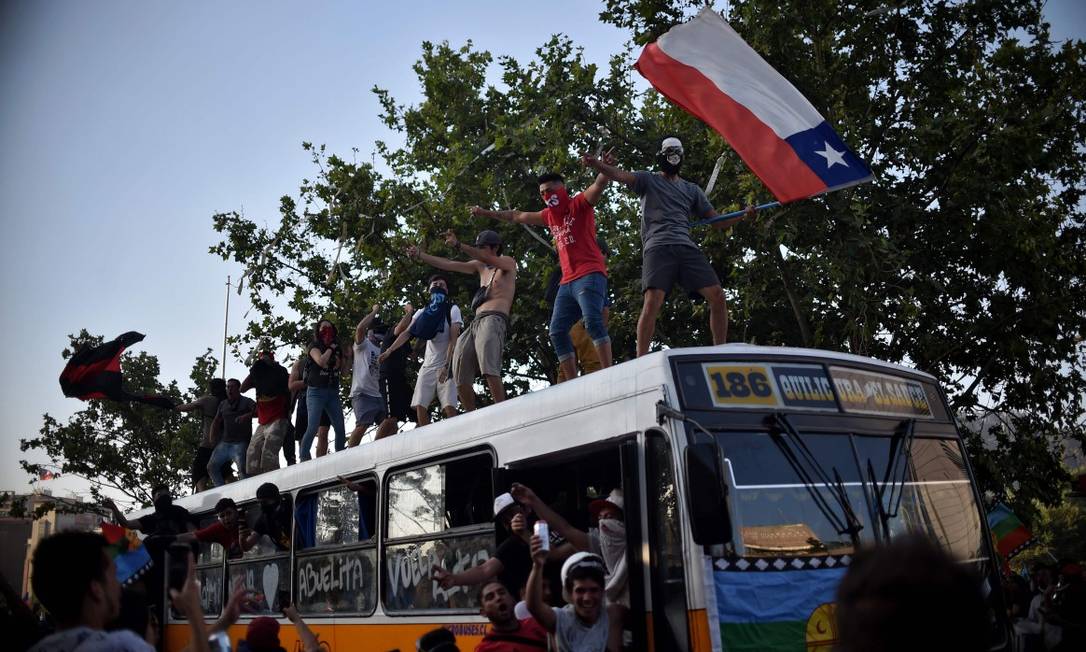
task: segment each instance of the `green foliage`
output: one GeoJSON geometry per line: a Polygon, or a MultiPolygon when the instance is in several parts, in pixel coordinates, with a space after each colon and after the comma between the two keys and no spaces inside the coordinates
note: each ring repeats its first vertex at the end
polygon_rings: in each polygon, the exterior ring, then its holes
{"type": "MultiPolygon", "coordinates": [[[[87,479],[92,483],[92,498],[96,503],[102,500],[101,488],[106,487],[121,492],[141,504],[149,504],[151,488],[158,483],[167,483],[177,492],[188,487],[188,471],[201,434],[201,420],[173,410],[164,410],[135,402],[129,403],[106,400],[91,400],[64,424],[48,414],[43,415],[43,423],[37,437],[20,440],[20,451],[43,451],[50,460],[44,464],[21,460],[21,467],[34,478],[45,468],[87,479]]],[[[166,395],[178,402],[187,402],[206,392],[207,383],[214,375],[217,364],[209,349],[195,360],[190,375],[193,387],[183,393],[175,380],[165,384],[159,381],[160,370],[158,358],[145,352],[125,352],[121,362],[126,389],[134,393],[166,395]]],[[[65,361],[84,344],[99,345],[104,339],[83,330],[77,335],[69,337],[71,345],[61,353],[65,361]]]]}
{"type": "MultiPolygon", "coordinates": [[[[1014,437],[990,451],[969,439],[983,489],[999,494],[1016,481],[1015,501],[1051,504],[1060,497],[1039,478],[1059,482],[1057,442],[1068,436],[1082,441],[1086,365],[1081,339],[1086,326],[1086,235],[1082,199],[1086,188],[1085,47],[1080,40],[1054,45],[1040,16],[1041,3],[1004,0],[952,4],[908,0],[872,17],[864,14],[880,3],[779,2],[731,2],[730,22],[747,41],[804,93],[876,173],[876,182],[789,206],[726,232],[695,232],[724,283],[732,313],[731,339],[759,344],[812,346],[912,364],[941,378],[957,408],[970,417],[1014,414],[1014,437]]],[[[542,297],[554,255],[518,226],[471,219],[469,205],[540,209],[535,179],[543,171],[563,172],[573,192],[592,181],[576,161],[576,153],[614,145],[622,167],[648,169],[661,137],[675,133],[687,146],[683,175],[704,185],[719,155],[723,171],[711,199],[722,212],[768,194],[720,137],[652,91],[639,95],[632,82],[631,52],[617,53],[605,70],[588,63],[570,39],[555,35],[527,62],[445,43],[424,43],[415,70],[424,99],[416,106],[401,105],[387,91],[376,89],[383,122],[404,139],[401,148],[376,143],[390,175],[307,144],[318,175],[302,182],[297,198],[283,197],[280,224],[267,230],[235,213],[214,216],[222,241],[211,251],[251,269],[248,288],[259,316],[235,345],[250,345],[263,335],[294,346],[321,315],[348,331],[372,302],[386,305],[385,319],[395,320],[397,302],[422,300],[426,271],[401,254],[409,242],[446,256],[439,235],[452,227],[465,239],[485,227],[498,230],[521,267],[505,366],[515,394],[555,375],[555,360],[545,331],[550,312],[542,297]],[[271,303],[281,296],[293,316],[271,303]]],[[[631,358],[640,298],[640,242],[636,201],[627,190],[611,186],[597,211],[597,224],[613,250],[609,265],[614,302],[611,325],[616,362],[631,358]]],[[[702,6],[690,0],[605,0],[600,18],[630,31],[633,43],[646,43],[702,6]]],[[[672,347],[710,343],[705,307],[674,294],[658,323],[657,340],[672,347]]],[[[458,276],[454,295],[466,307],[476,281],[458,276]]]]}
{"type": "Polygon", "coordinates": [[[1051,563],[1062,560],[1080,561],[1086,559],[1086,513],[1080,501],[1068,502],[1052,507],[1039,507],[1036,518],[1028,525],[1037,543],[1014,558],[1014,565],[1018,566],[1023,565],[1028,566],[1035,562],[1051,563]]]}

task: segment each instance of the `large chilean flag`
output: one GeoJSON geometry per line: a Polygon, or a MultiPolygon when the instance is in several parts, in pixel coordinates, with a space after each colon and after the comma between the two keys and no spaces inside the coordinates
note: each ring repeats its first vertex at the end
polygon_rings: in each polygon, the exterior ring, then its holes
{"type": "Polygon", "coordinates": [[[706,123],[727,140],[751,169],[782,203],[797,200],[872,180],[871,171],[844,143],[813,106],[780,74],[765,61],[712,8],[706,7],[691,21],[673,28],[643,50],[635,66],[658,91],[706,123]]]}

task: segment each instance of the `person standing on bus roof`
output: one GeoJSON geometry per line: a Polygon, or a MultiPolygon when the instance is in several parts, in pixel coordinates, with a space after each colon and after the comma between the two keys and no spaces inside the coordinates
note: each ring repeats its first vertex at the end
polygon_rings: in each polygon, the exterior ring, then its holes
{"type": "Polygon", "coordinates": [[[322,412],[327,411],[335,432],[335,450],[340,451],[346,447],[346,438],[342,407],[339,392],[339,384],[340,372],[345,370],[346,360],[342,352],[335,325],[327,319],[322,319],[314,326],[313,341],[309,344],[307,365],[305,374],[307,383],[306,396],[308,418],[307,429],[302,441],[299,456],[302,461],[311,459],[312,442],[317,433],[322,412]]]}
{"type": "Polygon", "coordinates": [[[226,397],[226,388],[225,381],[221,378],[212,378],[208,383],[208,393],[192,402],[176,406],[175,410],[183,412],[198,412],[201,418],[201,439],[195,454],[191,469],[192,491],[196,493],[207,489],[210,481],[207,467],[214,449],[214,444],[211,438],[212,425],[220,404],[226,397]]]}
{"type": "MultiPolygon", "coordinates": [[[[384,358],[379,357],[379,379],[381,395],[385,405],[385,417],[378,427],[375,437],[375,441],[394,434],[398,431],[399,422],[411,419],[410,408],[412,392],[406,377],[406,366],[409,353],[407,348],[401,348],[384,358]]],[[[414,309],[411,303],[405,303],[403,309],[404,314],[393,328],[382,332],[382,353],[388,350],[400,334],[409,328],[412,320],[414,309]]]]}
{"type": "Polygon", "coordinates": [[[253,387],[256,391],[256,414],[258,425],[246,450],[246,469],[248,476],[279,469],[279,454],[285,440],[290,435],[289,408],[290,404],[289,371],[275,361],[271,345],[265,342],[261,345],[258,357],[241,386],[242,393],[253,387]]]}
{"type": "MultiPolygon", "coordinates": [[[[493,211],[474,206],[469,210],[473,216],[482,216],[516,223],[546,226],[550,229],[556,246],[562,273],[560,284],[553,306],[549,334],[565,379],[574,378],[577,372],[574,346],[570,334],[570,328],[581,319],[596,349],[601,367],[609,367],[612,363],[611,341],[603,315],[608,289],[607,268],[605,258],[597,243],[594,210],[609,182],[609,178],[601,172],[587,189],[570,198],[562,176],[552,172],[538,178],[539,194],[546,208],[535,213],[517,210],[493,211]]],[[[615,163],[610,151],[601,157],[604,162],[615,163]]]]}
{"type": "MultiPolygon", "coordinates": [[[[477,585],[497,577],[511,592],[526,584],[531,568],[531,560],[528,542],[535,519],[529,510],[519,503],[508,492],[495,497],[493,508],[496,523],[509,531],[510,535],[499,545],[495,555],[482,564],[458,573],[453,573],[438,565],[432,566],[432,577],[446,590],[456,586],[477,585]]],[[[564,539],[552,530],[551,535],[551,556],[556,559],[568,554],[569,548],[564,539]]]]}
{"type": "Polygon", "coordinates": [[[449,279],[443,274],[434,274],[429,279],[428,289],[431,299],[427,307],[414,313],[409,328],[398,335],[392,345],[378,359],[383,361],[394,355],[413,336],[426,341],[424,358],[417,375],[411,406],[415,411],[417,424],[421,427],[430,423],[430,405],[436,397],[446,418],[456,417],[457,389],[451,371],[453,351],[463,327],[463,320],[460,308],[449,298],[449,279]]]}
{"type": "Polygon", "coordinates": [[[408,246],[407,253],[409,257],[446,271],[478,275],[480,284],[472,302],[475,318],[457,342],[453,357],[453,372],[461,403],[466,410],[475,410],[476,398],[473,385],[477,373],[482,373],[495,403],[505,401],[505,391],[502,382],[502,358],[515,291],[517,267],[514,258],[502,254],[502,241],[500,235],[490,230],[480,231],[474,247],[461,242],[451,229],[445,233],[445,244],[473,258],[469,262],[455,261],[425,253],[417,246],[408,246]]]}
{"type": "Polygon", "coordinates": [[[349,436],[348,447],[357,446],[369,427],[381,423],[385,417],[385,406],[380,394],[379,379],[379,359],[383,334],[378,334],[375,328],[379,321],[378,316],[379,306],[373,305],[370,312],[357,324],[352,351],[353,367],[350,397],[355,419],[355,427],[349,436]]]}
{"type": "Polygon", "coordinates": [[[223,470],[224,466],[228,467],[231,461],[236,465],[239,479],[244,479],[247,475],[245,455],[252,435],[252,419],[256,409],[256,402],[240,393],[240,381],[232,378],[226,382],[227,396],[220,404],[218,413],[212,423],[212,439],[216,444],[207,468],[214,486],[218,487],[224,484],[223,470]]]}
{"type": "MultiPolygon", "coordinates": [[[[582,157],[584,164],[629,187],[641,200],[641,236],[643,248],[642,286],[643,304],[637,327],[637,356],[645,355],[649,351],[658,315],[666,297],[676,282],[689,292],[701,295],[708,302],[710,310],[710,325],[714,344],[724,344],[727,338],[728,311],[722,287],[716,273],[690,235],[689,217],[710,218],[719,215],[698,185],[683,179],[679,175],[684,157],[683,145],[677,137],[664,138],[656,158],[661,169],[657,174],[646,171],[630,172],[617,168],[603,159],[588,155],[582,157]]],[[[727,228],[754,213],[753,206],[748,206],[742,216],[713,224],[716,229],[727,228]]]]}

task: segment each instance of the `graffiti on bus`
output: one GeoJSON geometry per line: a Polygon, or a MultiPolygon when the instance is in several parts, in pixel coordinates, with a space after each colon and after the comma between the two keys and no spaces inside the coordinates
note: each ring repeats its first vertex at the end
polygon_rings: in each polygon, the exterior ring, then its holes
{"type": "Polygon", "coordinates": [[[461,609],[477,607],[474,592],[468,587],[456,586],[444,590],[432,577],[432,567],[439,564],[455,574],[486,562],[494,553],[494,536],[489,533],[475,535],[388,546],[386,557],[387,569],[386,602],[392,609],[461,609]]]}

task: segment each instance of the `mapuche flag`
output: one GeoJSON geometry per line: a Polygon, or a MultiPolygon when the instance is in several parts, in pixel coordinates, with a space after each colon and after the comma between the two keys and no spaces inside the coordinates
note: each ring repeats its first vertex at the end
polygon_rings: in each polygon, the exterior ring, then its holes
{"type": "Polygon", "coordinates": [[[107,539],[109,553],[115,562],[116,576],[121,585],[127,585],[140,577],[153,564],[150,555],[134,531],[110,523],[104,522],[100,525],[101,533],[107,539]]]}
{"type": "Polygon", "coordinates": [[[786,79],[764,60],[711,8],[705,7],[692,21],[674,27],[644,49],[634,67],[663,95],[706,123],[723,137],[778,199],[784,203],[870,181],[873,176],[866,164],[855,155],[804,96],[786,79]]]}
{"type": "Polygon", "coordinates": [[[164,409],[172,409],[175,405],[170,398],[163,396],[137,395],[129,393],[122,388],[123,379],[120,367],[120,358],[126,348],[145,339],[143,334],[132,331],[123,334],[114,340],[95,347],[84,346],[71,357],[61,374],[60,383],[65,396],[78,398],[82,400],[97,399],[109,399],[119,401],[134,401],[141,402],[164,409]]]}
{"type": "Polygon", "coordinates": [[[1035,542],[1029,531],[1013,512],[1005,504],[999,503],[987,514],[987,520],[996,543],[997,550],[1004,560],[1008,560],[1019,553],[1026,547],[1035,542]]]}

